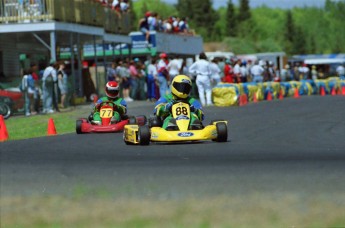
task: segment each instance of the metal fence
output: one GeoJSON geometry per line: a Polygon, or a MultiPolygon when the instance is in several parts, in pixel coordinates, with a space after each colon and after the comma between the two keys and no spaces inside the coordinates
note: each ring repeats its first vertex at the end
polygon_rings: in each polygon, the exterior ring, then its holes
{"type": "Polygon", "coordinates": [[[123,34],[129,34],[131,26],[129,13],[124,12],[120,15],[110,8],[102,6],[102,5],[95,1],[89,0],[0,0],[0,23],[10,24],[11,23],[30,23],[46,21],[57,21],[89,25],[99,27],[103,27],[108,33],[123,34]]]}

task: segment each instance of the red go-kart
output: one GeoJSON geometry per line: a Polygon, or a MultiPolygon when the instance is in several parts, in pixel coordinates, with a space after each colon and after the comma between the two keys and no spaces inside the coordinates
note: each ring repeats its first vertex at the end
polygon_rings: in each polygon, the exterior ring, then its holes
{"type": "Polygon", "coordinates": [[[123,119],[119,122],[115,123],[111,123],[111,119],[113,116],[114,109],[113,108],[109,103],[110,102],[104,102],[100,104],[102,105],[100,109],[101,125],[92,124],[92,118],[93,114],[90,115],[89,118],[82,118],[77,120],[76,123],[76,133],[79,134],[88,133],[117,132],[121,132],[124,130],[124,126],[127,124],[132,124],[145,125],[147,121],[146,116],[142,115],[136,116],[128,116],[126,115],[122,117],[123,119]]]}

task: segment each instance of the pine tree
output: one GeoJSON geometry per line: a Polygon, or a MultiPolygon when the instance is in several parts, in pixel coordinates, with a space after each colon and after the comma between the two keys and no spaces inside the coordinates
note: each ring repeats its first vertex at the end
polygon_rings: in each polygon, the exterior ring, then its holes
{"type": "Polygon", "coordinates": [[[205,40],[210,40],[212,37],[213,32],[215,23],[218,19],[218,15],[215,11],[212,6],[212,2],[209,0],[191,0],[192,7],[188,10],[192,11],[193,19],[192,17],[193,22],[198,30],[199,33],[203,36],[205,40]]]}
{"type": "Polygon", "coordinates": [[[240,4],[238,17],[238,21],[241,22],[245,21],[251,18],[250,6],[249,5],[249,0],[240,0],[240,4]]]}
{"type": "Polygon", "coordinates": [[[297,27],[296,26],[295,31],[293,38],[292,49],[292,54],[305,54],[307,53],[306,46],[306,39],[305,35],[306,35],[303,31],[301,27],[297,27]]]}
{"type": "Polygon", "coordinates": [[[287,53],[291,53],[292,51],[293,41],[294,43],[295,28],[293,20],[292,13],[289,9],[286,14],[285,28],[284,31],[285,49],[287,53]]]}
{"type": "Polygon", "coordinates": [[[233,5],[232,0],[228,0],[227,6],[226,17],[226,35],[231,36],[236,36],[236,27],[237,23],[236,19],[234,3],[233,5]]]}
{"type": "Polygon", "coordinates": [[[177,11],[178,10],[180,18],[181,17],[188,17],[189,19],[193,19],[193,10],[191,0],[178,0],[178,2],[176,6],[177,11]]]}

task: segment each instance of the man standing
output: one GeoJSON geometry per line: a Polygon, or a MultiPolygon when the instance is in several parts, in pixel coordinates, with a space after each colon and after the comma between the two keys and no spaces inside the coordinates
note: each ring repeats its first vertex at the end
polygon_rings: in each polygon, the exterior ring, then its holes
{"type": "Polygon", "coordinates": [[[55,83],[57,83],[57,73],[56,71],[57,65],[55,60],[51,60],[49,65],[44,71],[42,79],[42,83],[43,101],[43,113],[54,113],[53,106],[53,98],[55,83]]]}
{"type": "Polygon", "coordinates": [[[206,54],[203,51],[199,56],[199,60],[198,60],[191,65],[189,69],[189,72],[196,75],[196,82],[198,90],[199,96],[202,106],[206,106],[205,105],[209,106],[213,105],[212,103],[212,99],[211,80],[210,78],[211,76],[210,68],[210,64],[207,60],[206,54]],[[206,100],[205,97],[205,92],[206,94],[206,100]]]}

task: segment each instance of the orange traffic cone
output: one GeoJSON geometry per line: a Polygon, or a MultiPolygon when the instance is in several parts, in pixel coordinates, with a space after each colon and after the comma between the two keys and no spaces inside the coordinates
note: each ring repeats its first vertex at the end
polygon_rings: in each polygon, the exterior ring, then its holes
{"type": "Polygon", "coordinates": [[[56,135],[57,134],[54,122],[52,118],[50,118],[48,122],[48,126],[47,133],[48,136],[52,135],[56,135]]]}
{"type": "Polygon", "coordinates": [[[324,87],[323,86],[319,89],[321,90],[320,93],[321,96],[325,96],[326,95],[324,87]]]}
{"type": "Polygon", "coordinates": [[[294,91],[294,98],[299,98],[300,97],[299,94],[298,88],[295,88],[294,91]]]}
{"type": "Polygon", "coordinates": [[[246,94],[242,94],[240,97],[239,104],[241,106],[243,106],[247,104],[248,103],[247,99],[247,95],[246,94]]]}
{"type": "Polygon", "coordinates": [[[6,141],[9,137],[5,123],[4,119],[2,115],[0,115],[0,142],[6,141]]]}
{"type": "Polygon", "coordinates": [[[253,95],[253,102],[256,103],[258,102],[256,94],[256,91],[253,95]]]}
{"type": "Polygon", "coordinates": [[[336,90],[334,86],[331,91],[331,95],[334,96],[336,95],[336,90]]]}
{"type": "Polygon", "coordinates": [[[342,86],[342,95],[345,96],[345,86],[342,86]]]}
{"type": "Polygon", "coordinates": [[[268,91],[266,100],[271,101],[272,99],[272,95],[270,91],[268,91]]]}

